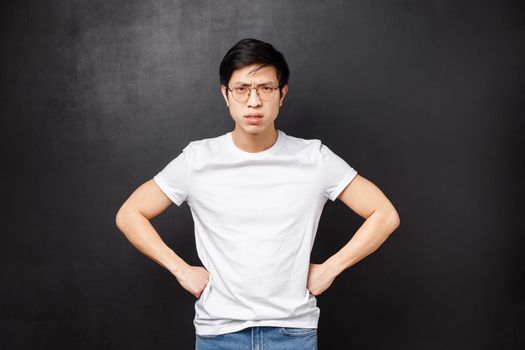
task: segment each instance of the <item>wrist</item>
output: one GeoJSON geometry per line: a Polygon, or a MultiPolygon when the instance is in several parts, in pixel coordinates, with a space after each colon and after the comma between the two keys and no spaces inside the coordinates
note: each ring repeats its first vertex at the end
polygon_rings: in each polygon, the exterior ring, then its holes
{"type": "Polygon", "coordinates": [[[333,258],[330,258],[323,263],[323,264],[325,268],[333,278],[337,277],[344,269],[344,268],[337,260],[333,258]]]}
{"type": "Polygon", "coordinates": [[[189,265],[181,259],[181,260],[176,261],[171,264],[168,269],[174,276],[178,278],[182,276],[185,270],[186,271],[189,267],[189,265]]]}

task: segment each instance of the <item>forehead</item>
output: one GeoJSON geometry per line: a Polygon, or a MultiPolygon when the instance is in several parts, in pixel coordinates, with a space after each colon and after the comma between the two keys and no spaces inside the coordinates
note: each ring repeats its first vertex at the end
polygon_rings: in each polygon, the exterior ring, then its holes
{"type": "Polygon", "coordinates": [[[232,74],[230,81],[231,84],[244,83],[253,84],[251,83],[259,84],[257,83],[272,82],[278,85],[276,70],[274,66],[266,66],[261,68],[261,64],[254,64],[235,70],[232,74]]]}

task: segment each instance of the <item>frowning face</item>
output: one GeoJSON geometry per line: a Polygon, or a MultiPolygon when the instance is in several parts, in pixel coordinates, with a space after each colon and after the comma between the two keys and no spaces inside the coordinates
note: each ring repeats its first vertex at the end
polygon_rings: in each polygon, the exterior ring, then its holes
{"type": "MultiPolygon", "coordinates": [[[[221,85],[221,91],[228,107],[232,118],[236,124],[235,128],[241,128],[244,132],[252,134],[258,134],[262,133],[269,128],[273,129],[275,120],[283,103],[286,94],[288,90],[288,85],[282,86],[282,96],[277,89],[272,99],[268,100],[263,100],[258,95],[255,89],[251,90],[247,102],[240,102],[234,99],[232,95],[232,91],[228,90],[226,86],[221,85]]],[[[234,71],[230,79],[228,86],[232,90],[236,87],[244,85],[248,88],[256,88],[258,85],[267,84],[274,87],[279,87],[275,66],[267,66],[260,68],[262,64],[253,64],[234,71]]]]}

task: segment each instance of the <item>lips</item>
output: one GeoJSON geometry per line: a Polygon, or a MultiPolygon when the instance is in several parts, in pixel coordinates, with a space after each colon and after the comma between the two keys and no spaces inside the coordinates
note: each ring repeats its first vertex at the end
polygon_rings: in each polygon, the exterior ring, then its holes
{"type": "Polygon", "coordinates": [[[263,115],[264,114],[258,113],[251,113],[244,116],[249,124],[253,125],[257,125],[262,123],[263,115]]]}
{"type": "Polygon", "coordinates": [[[252,114],[248,114],[243,117],[250,118],[262,118],[263,116],[263,114],[259,113],[250,113],[252,114]]]}

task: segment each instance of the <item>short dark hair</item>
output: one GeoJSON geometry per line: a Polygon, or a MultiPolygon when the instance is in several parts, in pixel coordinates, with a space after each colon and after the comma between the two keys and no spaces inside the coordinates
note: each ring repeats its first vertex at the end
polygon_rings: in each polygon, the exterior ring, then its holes
{"type": "Polygon", "coordinates": [[[254,64],[262,64],[262,66],[275,66],[277,78],[279,82],[280,93],[283,86],[288,84],[289,76],[289,68],[282,53],[276,50],[271,44],[252,38],[245,38],[236,43],[226,54],[222,60],[219,67],[220,81],[222,85],[227,86],[232,75],[235,70],[254,64]]]}

